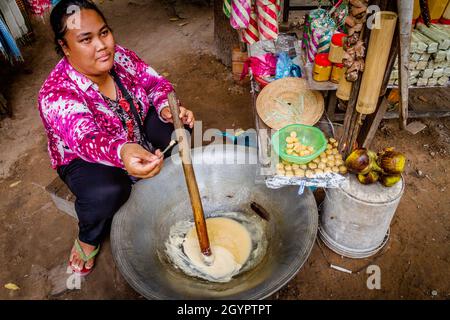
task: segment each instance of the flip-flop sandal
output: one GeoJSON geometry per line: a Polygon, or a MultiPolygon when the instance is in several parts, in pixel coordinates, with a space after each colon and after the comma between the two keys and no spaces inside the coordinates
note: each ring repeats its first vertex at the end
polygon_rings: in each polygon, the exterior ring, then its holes
{"type": "MultiPolygon", "coordinates": [[[[98,245],[96,249],[89,254],[89,256],[86,255],[79,242],[78,239],[75,239],[75,243],[74,244],[75,248],[79,254],[81,259],[82,260],[86,263],[87,262],[91,259],[95,257],[98,253],[100,249],[100,245],[98,245]]],[[[92,271],[93,267],[89,268],[86,268],[84,264],[82,270],[78,270],[72,263],[72,261],[69,261],[69,264],[73,272],[81,276],[85,276],[89,274],[92,271]]]]}

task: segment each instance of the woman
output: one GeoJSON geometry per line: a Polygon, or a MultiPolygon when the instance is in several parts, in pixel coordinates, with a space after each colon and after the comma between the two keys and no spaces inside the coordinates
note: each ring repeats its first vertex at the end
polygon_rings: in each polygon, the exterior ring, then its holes
{"type": "MultiPolygon", "coordinates": [[[[53,167],[76,197],[75,207],[79,221],[79,234],[71,251],[69,263],[74,272],[85,275],[91,271],[94,265],[94,258],[117,210],[128,200],[134,178],[151,178],[159,173],[163,165],[163,158],[160,150],[169,144],[174,129],[167,96],[173,89],[172,85],[144,62],[133,52],[116,44],[112,33],[101,11],[90,0],[61,0],[52,10],[50,18],[58,51],[63,57],[43,84],[39,96],[39,110],[48,138],[48,149],[53,167]]],[[[186,126],[192,129],[194,121],[193,113],[185,108],[180,106],[180,117],[186,126]]]]}

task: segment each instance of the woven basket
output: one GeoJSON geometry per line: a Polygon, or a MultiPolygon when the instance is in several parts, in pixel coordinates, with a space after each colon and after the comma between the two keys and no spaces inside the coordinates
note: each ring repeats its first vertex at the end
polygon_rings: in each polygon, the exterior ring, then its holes
{"type": "Polygon", "coordinates": [[[256,103],[257,113],[265,124],[270,127],[277,130],[291,124],[302,124],[312,126],[319,121],[324,111],[324,100],[322,94],[318,91],[310,90],[306,80],[301,78],[288,77],[276,80],[268,84],[263,88],[258,96],[256,103]],[[301,105],[301,97],[303,97],[303,108],[301,105]]]}

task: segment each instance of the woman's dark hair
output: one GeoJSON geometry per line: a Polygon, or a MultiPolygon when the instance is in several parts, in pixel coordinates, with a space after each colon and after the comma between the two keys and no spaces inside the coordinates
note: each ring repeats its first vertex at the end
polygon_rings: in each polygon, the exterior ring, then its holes
{"type": "Polygon", "coordinates": [[[61,56],[65,56],[61,47],[58,41],[60,40],[66,43],[64,37],[67,31],[67,18],[74,14],[76,11],[72,10],[71,6],[78,6],[80,10],[83,9],[90,9],[96,11],[102,18],[105,22],[107,24],[106,20],[103,14],[97,6],[92,1],[88,0],[61,0],[58,4],[54,6],[51,12],[50,18],[50,22],[55,36],[56,52],[61,56]]]}

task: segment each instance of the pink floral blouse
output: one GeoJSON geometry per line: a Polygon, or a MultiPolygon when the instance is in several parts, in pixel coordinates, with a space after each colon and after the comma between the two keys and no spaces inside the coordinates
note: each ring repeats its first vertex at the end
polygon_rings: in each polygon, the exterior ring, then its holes
{"type": "MultiPolygon", "coordinates": [[[[122,162],[118,155],[118,151],[127,142],[127,132],[124,128],[120,119],[109,107],[99,91],[98,86],[71,66],[67,59],[63,58],[56,66],[45,81],[40,91],[38,99],[40,113],[48,138],[48,149],[53,169],[65,165],[77,157],[89,162],[99,163],[111,166],[124,167],[122,162]]],[[[132,51],[116,44],[114,67],[124,86],[139,102],[143,109],[143,114],[146,115],[150,107],[154,106],[159,115],[164,106],[168,106],[167,94],[174,90],[171,84],[143,61],[132,51]]]]}

